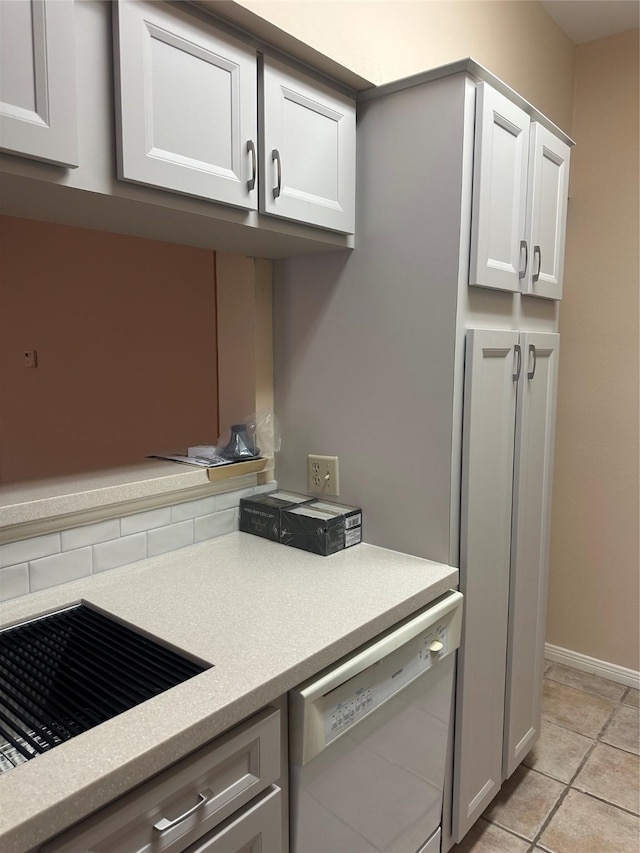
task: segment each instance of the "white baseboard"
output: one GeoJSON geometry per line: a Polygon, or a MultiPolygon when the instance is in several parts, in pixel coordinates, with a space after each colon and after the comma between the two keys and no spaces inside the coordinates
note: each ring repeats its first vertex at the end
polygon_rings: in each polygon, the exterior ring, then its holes
{"type": "Polygon", "coordinates": [[[640,690],[640,672],[608,662],[599,660],[580,653],[546,643],[545,648],[545,659],[554,662],[559,663],[578,670],[594,674],[607,679],[640,690]]]}

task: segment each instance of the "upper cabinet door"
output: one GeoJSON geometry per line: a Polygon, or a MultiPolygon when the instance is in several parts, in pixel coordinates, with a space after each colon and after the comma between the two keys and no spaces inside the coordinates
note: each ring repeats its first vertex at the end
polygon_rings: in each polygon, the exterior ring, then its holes
{"type": "Polygon", "coordinates": [[[116,91],[119,113],[118,176],[123,179],[251,209],[257,208],[257,76],[255,52],[240,42],[221,33],[183,11],[167,4],[132,0],[120,0],[115,7],[116,91]]]}
{"type": "Polygon", "coordinates": [[[263,72],[263,123],[261,212],[267,213],[346,233],[353,233],[355,225],[355,105],[353,101],[278,62],[265,57],[263,72]]]}
{"type": "Polygon", "coordinates": [[[526,113],[486,83],[480,83],[477,88],[471,248],[469,284],[516,292],[522,288],[520,282],[526,268],[528,248],[525,243],[527,176],[530,118],[526,113]]]}
{"type": "Polygon", "coordinates": [[[562,296],[562,282],[564,259],[570,155],[570,148],[539,123],[533,122],[531,131],[529,165],[528,215],[529,219],[527,230],[531,257],[526,278],[526,292],[532,295],[559,300],[562,296]]]}
{"type": "Polygon", "coordinates": [[[70,167],[78,167],[77,110],[74,8],[72,0],[20,0],[20,2],[0,2],[0,148],[5,151],[70,167]]]}

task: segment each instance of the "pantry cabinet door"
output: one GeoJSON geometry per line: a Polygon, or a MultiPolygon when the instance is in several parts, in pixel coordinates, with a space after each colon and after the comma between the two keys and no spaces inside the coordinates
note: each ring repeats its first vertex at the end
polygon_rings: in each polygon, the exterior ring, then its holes
{"type": "Polygon", "coordinates": [[[255,51],[215,29],[186,11],[164,3],[121,0],[115,5],[116,94],[119,123],[118,178],[250,209],[257,209],[257,75],[255,51]]]}
{"type": "Polygon", "coordinates": [[[74,7],[72,0],[14,0],[0,3],[0,148],[5,151],[69,167],[78,167],[77,105],[74,7]]]}
{"type": "Polygon", "coordinates": [[[526,292],[532,295],[552,299],[561,300],[562,294],[570,157],[570,148],[539,123],[533,122],[531,130],[529,165],[529,198],[528,209],[529,223],[527,227],[531,256],[526,278],[526,292]]]}
{"type": "Polygon", "coordinates": [[[520,290],[530,251],[525,241],[527,177],[530,118],[526,113],[486,83],[480,83],[477,88],[470,266],[469,284],[479,286],[515,292],[520,290]]]}
{"type": "Polygon", "coordinates": [[[262,75],[263,117],[262,173],[264,180],[261,190],[260,208],[262,212],[346,233],[353,233],[355,225],[355,103],[349,98],[321,85],[311,78],[265,56],[262,75]]]}
{"type": "Polygon", "coordinates": [[[546,600],[548,559],[559,342],[559,334],[521,333],[523,368],[518,388],[515,445],[509,632],[505,713],[504,776],[510,776],[536,742],[540,731],[546,613],[546,600]]]}
{"type": "Polygon", "coordinates": [[[503,733],[509,592],[512,489],[517,376],[522,363],[518,348],[519,333],[511,331],[468,330],[466,343],[463,431],[463,464],[461,518],[460,587],[465,597],[463,639],[459,655],[457,687],[454,777],[453,838],[459,841],[498,792],[502,782],[503,733]]]}

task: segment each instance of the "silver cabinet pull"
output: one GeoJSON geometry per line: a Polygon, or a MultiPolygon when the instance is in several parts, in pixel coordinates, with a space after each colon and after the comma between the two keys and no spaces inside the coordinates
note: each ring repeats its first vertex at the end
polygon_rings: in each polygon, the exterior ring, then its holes
{"type": "Polygon", "coordinates": [[[533,366],[531,371],[527,373],[528,380],[532,380],[534,377],[536,369],[537,359],[536,346],[530,343],[529,348],[529,354],[533,354],[533,366]]]}
{"type": "Polygon", "coordinates": [[[184,812],[184,813],[173,820],[170,820],[163,818],[153,825],[153,829],[159,832],[163,832],[177,825],[194,813],[209,801],[214,795],[212,789],[206,789],[205,791],[198,793],[199,801],[196,805],[184,812]]]}
{"type": "Polygon", "coordinates": [[[526,240],[520,240],[520,253],[524,248],[524,265],[523,269],[519,273],[519,279],[523,279],[526,275],[528,264],[528,245],[526,240]]]}
{"type": "Polygon", "coordinates": [[[535,269],[535,262],[536,254],[538,257],[537,272],[533,274],[532,279],[533,283],[537,282],[539,278],[541,270],[541,249],[539,245],[535,245],[533,253],[533,264],[535,269]]]}
{"type": "Polygon", "coordinates": [[[273,189],[273,194],[274,198],[280,197],[281,189],[282,171],[280,154],[278,149],[272,149],[272,161],[276,161],[277,171],[277,185],[273,189]]]}
{"type": "Polygon", "coordinates": [[[522,363],[522,353],[520,344],[514,345],[514,350],[517,360],[516,364],[517,364],[516,372],[512,376],[513,381],[518,381],[520,376],[522,363]]]}
{"type": "Polygon", "coordinates": [[[247,181],[247,187],[249,191],[254,190],[256,184],[257,170],[257,166],[256,149],[253,140],[247,140],[247,152],[251,154],[252,162],[252,175],[251,179],[247,181]]]}

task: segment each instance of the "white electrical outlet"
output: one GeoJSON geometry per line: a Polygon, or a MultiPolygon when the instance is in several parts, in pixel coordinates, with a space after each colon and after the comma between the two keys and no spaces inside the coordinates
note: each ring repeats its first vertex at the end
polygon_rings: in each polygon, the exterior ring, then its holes
{"type": "Polygon", "coordinates": [[[339,480],[338,457],[332,456],[313,455],[308,454],[308,491],[325,495],[339,496],[339,480]]]}

